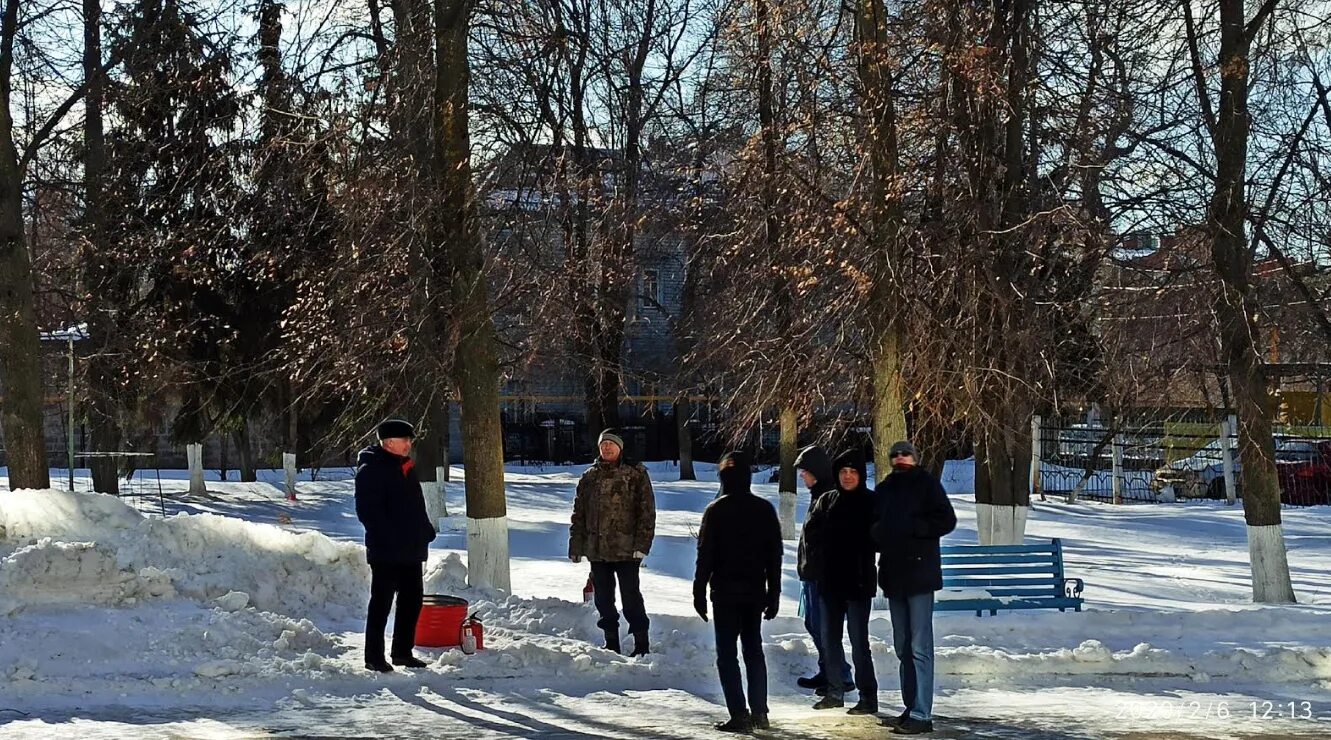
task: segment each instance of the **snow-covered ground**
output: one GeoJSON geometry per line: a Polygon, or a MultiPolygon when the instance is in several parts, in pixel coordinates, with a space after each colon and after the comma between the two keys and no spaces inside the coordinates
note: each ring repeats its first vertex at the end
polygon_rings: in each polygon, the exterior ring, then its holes
{"type": "MultiPolygon", "coordinates": [[[[209,497],[190,498],[178,471],[138,490],[151,495],[121,499],[84,493],[0,491],[0,736],[172,737],[344,736],[692,738],[710,736],[709,724],[725,715],[714,670],[711,627],[692,614],[690,582],[699,514],[715,493],[714,471],[704,465],[700,482],[677,482],[673,466],[654,463],[659,531],[643,577],[655,653],[633,660],[600,650],[594,610],[580,601],[587,570],[565,559],[568,515],[578,468],[509,468],[508,489],[514,595],[473,592],[465,586],[465,541],[460,468],[447,488],[451,510],[429,564],[427,591],[465,596],[485,623],[487,650],[475,655],[429,650],[431,668],[379,677],[361,669],[362,621],[368,579],[347,471],[322,471],[327,480],[303,482],[298,502],[284,501],[271,471],[257,484],[211,482],[209,497]]],[[[938,614],[939,729],[942,737],[1326,737],[1331,733],[1331,508],[1286,510],[1285,528],[1300,606],[1273,608],[1250,605],[1243,512],[1210,501],[1165,506],[1073,504],[1037,501],[1028,526],[1029,538],[1064,538],[1067,574],[1086,580],[1087,612],[938,614]]],[[[788,543],[782,616],[764,624],[776,737],[882,737],[875,719],[814,712],[793,679],[814,665],[797,611],[793,543],[788,543]]],[[[944,476],[962,523],[950,542],[976,541],[971,465],[950,462],[944,476]]],[[[898,712],[890,624],[881,612],[871,625],[885,715],[898,712]]],[[[774,485],[759,489],[775,501],[774,485]]]]}

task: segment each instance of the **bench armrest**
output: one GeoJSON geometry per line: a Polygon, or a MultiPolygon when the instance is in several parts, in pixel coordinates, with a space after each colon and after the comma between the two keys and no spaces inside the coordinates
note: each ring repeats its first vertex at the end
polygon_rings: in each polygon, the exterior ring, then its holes
{"type": "Polygon", "coordinates": [[[1063,589],[1066,597],[1071,598],[1080,598],[1084,589],[1084,581],[1079,578],[1065,578],[1063,582],[1063,589]]]}

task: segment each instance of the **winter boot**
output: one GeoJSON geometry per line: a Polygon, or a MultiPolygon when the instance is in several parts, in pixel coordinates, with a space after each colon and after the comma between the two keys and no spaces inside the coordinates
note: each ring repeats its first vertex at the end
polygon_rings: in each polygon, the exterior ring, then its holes
{"type": "Polygon", "coordinates": [[[755,730],[770,730],[771,728],[769,719],[767,714],[753,714],[751,720],[752,728],[755,730]]]}
{"type": "Polygon", "coordinates": [[[861,698],[854,707],[850,708],[847,713],[851,715],[872,715],[878,713],[878,706],[877,702],[870,699],[861,698]]]}
{"type": "Polygon", "coordinates": [[[883,720],[883,725],[890,727],[896,727],[910,718],[910,710],[906,708],[900,715],[883,720]]]}
{"type": "Polygon", "coordinates": [[[411,668],[424,668],[429,664],[411,655],[402,657],[394,657],[391,661],[393,665],[411,668]]]}
{"type": "Polygon", "coordinates": [[[643,656],[649,654],[649,648],[648,633],[645,631],[641,632],[633,633],[634,639],[634,648],[629,657],[643,656]]]}
{"type": "Polygon", "coordinates": [[[892,730],[893,734],[908,735],[927,734],[933,732],[933,723],[929,720],[919,720],[908,717],[892,730]]]}
{"type": "Polygon", "coordinates": [[[899,715],[883,719],[882,722],[884,726],[891,728],[898,726],[910,717],[909,710],[908,708],[899,715]]]}
{"type": "Polygon", "coordinates": [[[375,658],[367,658],[364,664],[366,669],[369,670],[384,673],[394,672],[393,667],[381,657],[375,658]]]}
{"type": "MultiPolygon", "coordinates": [[[[843,685],[843,693],[849,693],[857,690],[857,686],[852,682],[848,682],[843,685]]],[[[815,689],[815,694],[818,696],[825,696],[827,693],[827,684],[815,689]]]]}
{"type": "Polygon", "coordinates": [[[715,724],[714,728],[721,732],[737,733],[746,734],[751,732],[753,728],[751,720],[747,715],[740,717],[733,717],[725,722],[715,724]]]}
{"type": "Polygon", "coordinates": [[[827,679],[824,673],[820,671],[814,675],[807,677],[801,677],[797,679],[797,685],[802,688],[809,689],[824,689],[827,685],[827,679]]]}
{"type": "Polygon", "coordinates": [[[836,698],[824,697],[812,706],[814,710],[822,710],[834,708],[840,708],[844,707],[844,700],[840,698],[836,698]]]}
{"type": "Polygon", "coordinates": [[[608,630],[604,631],[605,639],[604,649],[617,653],[621,653],[620,637],[617,629],[613,631],[608,630]]]}

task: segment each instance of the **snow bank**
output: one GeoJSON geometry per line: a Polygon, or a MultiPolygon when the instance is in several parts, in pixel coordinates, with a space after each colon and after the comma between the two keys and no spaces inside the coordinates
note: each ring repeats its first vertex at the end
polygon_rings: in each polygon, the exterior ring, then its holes
{"type": "Polygon", "coordinates": [[[164,519],[146,518],[113,496],[52,491],[18,491],[0,497],[0,613],[9,613],[29,605],[72,603],[125,604],[140,598],[179,595],[207,602],[235,591],[247,594],[247,603],[260,609],[295,616],[361,612],[370,574],[360,545],[335,541],[318,532],[293,533],[274,526],[211,514],[179,515],[164,519]]]}

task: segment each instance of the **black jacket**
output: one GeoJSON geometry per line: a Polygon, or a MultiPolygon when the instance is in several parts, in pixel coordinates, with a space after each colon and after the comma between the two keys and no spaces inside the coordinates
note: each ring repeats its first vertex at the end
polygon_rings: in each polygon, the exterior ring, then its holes
{"type": "Polygon", "coordinates": [[[876,591],[875,550],[869,529],[873,521],[875,497],[865,484],[865,463],[862,455],[852,452],[839,457],[834,467],[838,471],[844,467],[853,467],[860,472],[860,485],[851,491],[838,487],[820,496],[806,518],[804,533],[810,560],[820,565],[814,579],[821,593],[831,598],[856,600],[872,598],[876,591]]]}
{"type": "Polygon", "coordinates": [[[940,590],[943,585],[941,567],[940,538],[955,530],[957,518],[945,491],[937,479],[923,468],[917,466],[892,472],[877,487],[873,534],[876,546],[881,553],[879,561],[879,583],[886,596],[907,596],[940,590]]]}
{"type": "MultiPolygon", "coordinates": [[[[810,490],[810,510],[822,495],[836,488],[836,476],[832,468],[832,461],[823,449],[815,445],[808,447],[801,451],[795,462],[795,467],[809,472],[814,477],[816,482],[810,490]]],[[[807,545],[805,531],[802,530],[798,548],[797,570],[798,576],[802,581],[816,581],[822,569],[822,564],[807,545]]],[[[805,527],[808,527],[808,517],[806,513],[805,527]]]]}
{"type": "Polygon", "coordinates": [[[377,444],[362,450],[358,455],[355,479],[355,498],[357,517],[364,526],[368,561],[372,564],[407,564],[425,562],[429,544],[437,535],[428,517],[420,483],[411,460],[390,453],[377,444]]]}
{"type": "Polygon", "coordinates": [[[698,537],[698,550],[693,588],[695,601],[702,601],[710,584],[712,602],[719,604],[749,603],[772,607],[780,600],[783,548],[779,521],[773,504],[751,493],[751,470],[742,458],[733,467],[720,471],[722,494],[705,508],[698,537]]]}

